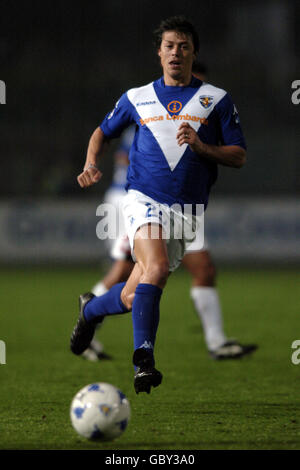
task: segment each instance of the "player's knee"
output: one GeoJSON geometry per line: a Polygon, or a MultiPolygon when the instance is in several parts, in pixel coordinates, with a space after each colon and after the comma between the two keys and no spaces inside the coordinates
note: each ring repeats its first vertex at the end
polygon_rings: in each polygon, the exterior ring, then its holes
{"type": "Polygon", "coordinates": [[[198,285],[209,286],[214,286],[216,282],[216,268],[213,262],[212,261],[208,261],[204,263],[200,265],[199,265],[197,270],[193,277],[193,283],[198,285]]]}
{"type": "Polygon", "coordinates": [[[131,311],[134,298],[134,293],[130,293],[126,292],[123,288],[123,290],[121,293],[121,300],[122,302],[129,311],[130,309],[131,311]]]}
{"type": "Polygon", "coordinates": [[[210,262],[208,266],[207,267],[207,276],[211,283],[214,284],[215,284],[216,280],[216,268],[214,264],[215,263],[210,262]]]}
{"type": "Polygon", "coordinates": [[[168,260],[161,260],[151,264],[146,270],[143,277],[144,283],[145,281],[147,282],[160,287],[164,287],[167,281],[169,273],[169,264],[168,260]]]}

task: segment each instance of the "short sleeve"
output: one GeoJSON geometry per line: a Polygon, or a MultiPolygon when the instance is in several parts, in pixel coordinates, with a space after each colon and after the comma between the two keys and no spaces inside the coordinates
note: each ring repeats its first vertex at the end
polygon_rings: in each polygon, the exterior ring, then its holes
{"type": "Polygon", "coordinates": [[[220,129],[221,137],[221,145],[237,145],[246,149],[246,143],[243,134],[237,109],[228,93],[226,94],[215,107],[215,110],[219,118],[220,129]]]}
{"type": "Polygon", "coordinates": [[[120,136],[124,129],[134,122],[133,113],[133,107],[129,100],[128,101],[127,93],[124,93],[115,105],[114,109],[109,113],[105,117],[100,126],[104,134],[109,138],[115,138],[120,136]]]}

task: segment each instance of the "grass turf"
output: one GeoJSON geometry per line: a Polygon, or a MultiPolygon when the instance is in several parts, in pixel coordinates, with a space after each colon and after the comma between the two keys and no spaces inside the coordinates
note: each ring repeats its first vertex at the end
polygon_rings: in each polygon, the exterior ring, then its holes
{"type": "Polygon", "coordinates": [[[203,449],[300,449],[300,366],[291,364],[292,342],[300,337],[298,326],[299,303],[299,270],[234,270],[221,270],[218,279],[219,292],[224,312],[225,329],[228,335],[244,342],[256,342],[260,347],[252,356],[240,360],[216,362],[208,357],[200,324],[189,298],[189,276],[181,269],[171,276],[163,296],[161,306],[161,317],[156,346],[156,361],[158,369],[164,373],[163,384],[149,394],[136,395],[133,388],[132,349],[132,327],[130,314],[107,318],[99,335],[114,360],[90,363],[69,353],[69,338],[77,316],[77,295],[90,288],[100,274],[95,268],[35,268],[29,269],[1,269],[0,276],[2,292],[0,326],[0,339],[5,341],[7,350],[6,365],[0,365],[1,392],[0,449],[100,449],[104,450],[203,449]],[[132,410],[131,421],[125,433],[115,441],[104,443],[90,442],[78,436],[71,426],[69,416],[70,402],[77,391],[85,385],[96,381],[104,381],[118,386],[128,397],[132,410]]]}

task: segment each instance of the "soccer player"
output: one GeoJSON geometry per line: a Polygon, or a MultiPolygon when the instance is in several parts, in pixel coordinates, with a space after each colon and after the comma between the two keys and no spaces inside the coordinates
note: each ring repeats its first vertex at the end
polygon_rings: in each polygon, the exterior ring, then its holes
{"type": "Polygon", "coordinates": [[[196,216],[199,205],[207,206],[210,189],[216,180],[218,164],[240,169],[246,161],[246,147],[235,106],[227,92],[192,77],[192,66],[199,48],[199,38],[192,24],[182,17],[172,17],[163,21],[155,33],[157,52],[160,58],[163,74],[161,78],[145,86],[129,90],[121,96],[112,112],[108,114],[90,138],[84,169],[77,179],[81,187],[86,188],[98,182],[102,175],[97,165],[105,142],[120,135],[125,128],[135,123],[137,129],[131,150],[127,181],[128,192],[123,205],[127,233],[136,263],[127,282],[116,284],[105,294],[99,297],[90,293],[80,296],[79,317],[71,336],[71,350],[76,354],[81,354],[88,346],[94,335],[96,324],[102,322],[105,316],[132,312],[134,344],[133,363],[135,367],[134,384],[136,392],[148,392],[162,382],[162,374],[155,367],[154,349],[156,334],[159,323],[159,308],[161,295],[170,273],[178,267],[188,244],[193,238],[190,230],[184,231],[181,238],[177,236],[184,223],[188,229],[198,225],[201,218],[196,216]],[[175,230],[169,238],[165,238],[166,232],[163,227],[167,220],[175,230]],[[173,209],[175,204],[183,208],[187,204],[192,205],[192,214],[173,209]]]}
{"type": "MultiPolygon", "coordinates": [[[[190,245],[182,261],[183,265],[192,276],[192,285],[190,293],[194,306],[203,327],[204,337],[208,351],[211,357],[216,360],[241,358],[255,350],[257,346],[253,344],[244,345],[235,340],[228,339],[224,331],[222,310],[216,285],[216,269],[209,250],[206,239],[203,247],[200,237],[196,237],[195,241],[190,245]]],[[[134,265],[131,255],[129,240],[125,232],[125,227],[121,225],[117,239],[111,240],[108,247],[111,257],[114,261],[113,265],[104,278],[92,288],[92,293],[98,296],[102,295],[114,285],[128,279],[134,265]]],[[[120,144],[114,156],[114,168],[112,184],[105,196],[105,202],[112,204],[120,211],[120,205],[123,198],[126,194],[125,188],[127,179],[127,169],[129,162],[128,157],[135,133],[135,126],[130,126],[122,136],[120,144]]],[[[109,358],[103,351],[103,345],[94,338],[89,346],[81,355],[85,358],[93,361],[109,358]]],[[[207,81],[206,67],[202,63],[195,61],[192,67],[192,74],[201,81],[207,81]]]]}

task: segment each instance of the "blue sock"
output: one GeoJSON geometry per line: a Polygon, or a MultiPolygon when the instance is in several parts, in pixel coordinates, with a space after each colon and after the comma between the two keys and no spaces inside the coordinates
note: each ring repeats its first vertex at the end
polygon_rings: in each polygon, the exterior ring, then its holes
{"type": "Polygon", "coordinates": [[[136,287],[135,295],[132,307],[133,332],[134,338],[134,349],[143,348],[153,355],[153,352],[157,329],[159,322],[159,307],[162,289],[156,286],[149,284],[140,284],[136,287]]]}
{"type": "Polygon", "coordinates": [[[130,312],[120,299],[121,292],[125,284],[125,282],[122,283],[119,283],[113,286],[108,292],[101,296],[95,297],[87,303],[84,309],[84,317],[87,322],[92,321],[101,322],[106,315],[112,315],[126,313],[130,312]]]}

